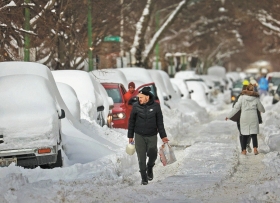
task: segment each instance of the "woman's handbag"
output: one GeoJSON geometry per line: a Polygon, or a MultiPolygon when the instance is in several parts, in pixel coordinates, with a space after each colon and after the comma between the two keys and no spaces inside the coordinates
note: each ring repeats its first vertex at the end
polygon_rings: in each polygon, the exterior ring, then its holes
{"type": "Polygon", "coordinates": [[[261,114],[259,110],[257,110],[257,112],[259,124],[262,124],[263,123],[261,114]]]}
{"type": "Polygon", "coordinates": [[[238,123],[240,122],[241,110],[239,110],[234,116],[229,119],[233,121],[235,122],[239,122],[238,123]]]}
{"type": "Polygon", "coordinates": [[[165,166],[171,164],[177,161],[176,160],[176,159],[173,148],[167,143],[164,143],[159,149],[159,153],[160,159],[164,167],[165,166]]]}
{"type": "MultiPolygon", "coordinates": [[[[234,116],[229,119],[233,121],[236,122],[240,122],[241,110],[239,110],[234,116]]],[[[262,124],[263,121],[262,120],[261,114],[259,110],[257,110],[257,112],[259,124],[262,124]]]]}

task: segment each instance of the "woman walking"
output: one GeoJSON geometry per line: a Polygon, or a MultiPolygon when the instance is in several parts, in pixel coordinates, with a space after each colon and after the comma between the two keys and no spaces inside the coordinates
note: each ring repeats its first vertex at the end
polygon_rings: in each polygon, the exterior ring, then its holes
{"type": "Polygon", "coordinates": [[[246,88],[246,90],[243,90],[242,93],[234,107],[226,119],[231,118],[240,110],[241,110],[240,122],[241,138],[241,146],[242,154],[246,156],[246,149],[247,141],[250,134],[253,143],[254,153],[256,156],[258,153],[258,144],[257,135],[259,132],[259,122],[258,118],[257,111],[258,110],[263,113],[266,111],[261,103],[259,98],[254,91],[254,86],[250,83],[246,88]]]}

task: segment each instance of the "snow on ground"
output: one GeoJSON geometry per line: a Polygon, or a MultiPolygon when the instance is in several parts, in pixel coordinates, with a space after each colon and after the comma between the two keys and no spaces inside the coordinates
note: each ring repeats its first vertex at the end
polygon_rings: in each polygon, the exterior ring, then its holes
{"type": "Polygon", "coordinates": [[[26,169],[12,165],[5,168],[0,168],[0,202],[14,203],[19,202],[103,202],[147,202],[156,203],[163,202],[167,203],[172,202],[280,202],[280,196],[280,157],[278,151],[274,151],[273,145],[269,144],[270,137],[274,138],[274,142],[279,142],[280,138],[279,134],[280,128],[279,122],[280,104],[271,105],[271,97],[261,98],[267,111],[263,116],[264,124],[261,125],[261,133],[258,137],[260,154],[256,156],[252,154],[241,156],[236,124],[231,121],[225,121],[226,114],[231,110],[231,104],[226,105],[218,100],[215,105],[207,107],[209,115],[203,123],[197,118],[190,118],[194,115],[181,112],[177,109],[171,110],[163,109],[164,120],[167,133],[174,146],[177,162],[164,167],[158,159],[154,168],[154,180],[144,187],[141,183],[136,154],[130,156],[125,153],[125,147],[127,143],[126,130],[120,129],[111,129],[99,126],[94,122],[83,119],[82,124],[84,131],[92,131],[104,139],[116,145],[116,149],[111,149],[114,153],[104,156],[94,161],[90,161],[90,143],[95,136],[87,138],[85,134],[83,140],[73,136],[75,130],[64,124],[63,134],[65,141],[65,152],[70,160],[66,160],[67,166],[62,168],[48,169],[37,168],[33,169],[26,169]],[[190,144],[190,147],[183,147],[190,144]],[[192,123],[188,124],[190,119],[192,123]]]}

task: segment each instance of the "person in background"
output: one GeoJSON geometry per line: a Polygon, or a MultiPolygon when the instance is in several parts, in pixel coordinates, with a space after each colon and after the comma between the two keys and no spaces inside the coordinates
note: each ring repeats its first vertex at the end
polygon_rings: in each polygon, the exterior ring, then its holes
{"type": "Polygon", "coordinates": [[[154,97],[152,93],[150,87],[145,87],[139,91],[138,98],[138,102],[134,102],[132,109],[129,120],[128,131],[127,135],[129,139],[129,143],[135,142],[135,147],[138,159],[139,167],[142,180],[141,184],[146,185],[148,184],[148,179],[150,182],[153,178],[153,167],[154,167],[158,152],[157,147],[157,134],[159,134],[163,142],[166,143],[169,141],[166,134],[163,121],[163,117],[160,105],[154,101],[154,97]],[[147,164],[146,161],[147,157],[149,158],[147,164]]]}
{"type": "Polygon", "coordinates": [[[233,117],[240,109],[241,111],[240,122],[240,130],[242,135],[241,142],[241,146],[242,154],[246,156],[246,150],[247,140],[250,134],[253,142],[254,154],[257,155],[258,153],[258,144],[257,135],[259,132],[259,121],[257,113],[257,109],[258,110],[264,114],[265,110],[261,102],[260,101],[259,97],[254,96],[254,86],[250,83],[246,88],[246,90],[243,90],[242,93],[237,102],[232,110],[226,118],[227,121],[229,117],[230,118],[233,117]]]}
{"type": "Polygon", "coordinates": [[[124,99],[126,104],[128,105],[128,103],[132,96],[135,90],[135,83],[134,82],[130,82],[128,85],[128,90],[124,95],[124,99]]]}
{"type": "Polygon", "coordinates": [[[260,79],[259,78],[258,84],[259,94],[262,95],[267,95],[269,86],[268,81],[266,78],[266,76],[264,73],[260,79]]]}

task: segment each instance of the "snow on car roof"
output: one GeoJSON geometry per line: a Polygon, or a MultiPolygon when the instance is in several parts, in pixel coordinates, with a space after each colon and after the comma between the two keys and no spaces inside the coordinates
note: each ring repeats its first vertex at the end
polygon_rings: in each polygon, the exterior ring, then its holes
{"type": "Polygon", "coordinates": [[[175,73],[174,78],[190,79],[199,79],[199,77],[200,76],[196,75],[195,71],[191,71],[187,70],[188,71],[180,71],[175,73]]]}
{"type": "Polygon", "coordinates": [[[101,83],[111,83],[111,82],[115,83],[119,83],[123,84],[123,85],[127,90],[128,84],[128,82],[124,74],[124,73],[117,69],[99,69],[101,70],[96,70],[89,72],[95,76],[97,81],[101,83]]]}
{"type": "Polygon", "coordinates": [[[141,81],[145,84],[154,82],[150,75],[149,74],[147,70],[148,69],[136,67],[129,67],[125,68],[119,68],[117,69],[124,73],[125,76],[128,81],[132,81],[133,82],[137,80],[137,81],[141,81]]]}
{"type": "Polygon", "coordinates": [[[75,91],[80,102],[80,103],[84,103],[85,102],[90,101],[99,106],[103,104],[103,100],[99,94],[96,91],[93,83],[88,72],[77,70],[57,70],[55,71],[51,71],[56,82],[61,82],[70,85],[75,91]]]}
{"type": "Polygon", "coordinates": [[[211,66],[213,67],[209,67],[207,70],[207,74],[209,75],[213,75],[224,78],[226,75],[226,69],[224,67],[220,66],[211,66]]]}

